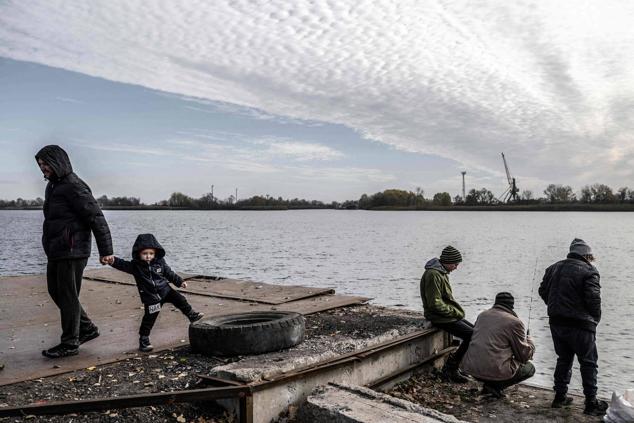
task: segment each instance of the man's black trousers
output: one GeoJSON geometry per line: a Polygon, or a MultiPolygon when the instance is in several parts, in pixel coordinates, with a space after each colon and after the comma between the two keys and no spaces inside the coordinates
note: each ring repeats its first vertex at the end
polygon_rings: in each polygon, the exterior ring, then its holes
{"type": "Polygon", "coordinates": [[[556,394],[563,395],[567,393],[568,389],[568,385],[571,379],[574,356],[576,355],[580,366],[580,370],[584,394],[587,397],[595,397],[597,392],[598,355],[596,345],[596,334],[588,330],[570,327],[551,325],[550,328],[556,354],[558,356],[554,374],[554,390],[556,394]]]}
{"type": "MultiPolygon", "coordinates": [[[[184,296],[174,289],[170,289],[170,290],[160,303],[161,307],[166,303],[171,303],[183,313],[187,316],[191,313],[192,309],[191,305],[189,304],[184,296]]],[[[150,313],[150,306],[146,304],[144,306],[145,311],[139,331],[139,336],[149,336],[151,330],[154,325],[159,314],[159,310],[153,313],[150,313]]]]}
{"type": "Polygon", "coordinates": [[[433,325],[444,330],[454,336],[461,339],[462,341],[459,347],[454,354],[451,355],[448,360],[446,365],[450,368],[458,368],[459,364],[466,353],[473,333],[474,325],[465,319],[462,319],[458,321],[449,323],[433,323],[433,325]]]}
{"type": "Polygon", "coordinates": [[[79,299],[79,297],[84,269],[87,263],[87,258],[81,259],[68,259],[48,261],[47,268],[47,286],[49,294],[60,311],[62,330],[61,343],[72,346],[79,346],[79,337],[81,333],[90,331],[94,326],[81,305],[79,299]]]}

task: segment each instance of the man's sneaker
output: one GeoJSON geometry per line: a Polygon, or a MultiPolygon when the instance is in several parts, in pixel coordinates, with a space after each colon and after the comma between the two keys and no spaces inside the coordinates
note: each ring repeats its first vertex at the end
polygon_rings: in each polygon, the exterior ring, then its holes
{"type": "Polygon", "coordinates": [[[194,311],[192,310],[187,316],[191,323],[199,320],[205,315],[203,313],[194,311]]]}
{"type": "Polygon", "coordinates": [[[94,325],[89,331],[82,333],[80,333],[79,338],[79,343],[82,344],[96,338],[100,335],[98,328],[94,325]]]}
{"type": "Polygon", "coordinates": [[[455,383],[467,383],[469,380],[469,378],[457,368],[449,368],[445,367],[442,372],[443,378],[448,381],[455,383]]]}
{"type": "Polygon", "coordinates": [[[573,398],[566,395],[556,395],[551,404],[551,408],[562,408],[571,405],[573,401],[573,398]]]}
{"type": "Polygon", "coordinates": [[[139,350],[142,352],[149,352],[153,350],[153,346],[151,344],[148,336],[140,336],[139,341],[139,350]]]}
{"type": "Polygon", "coordinates": [[[47,350],[43,350],[42,353],[44,356],[52,359],[65,357],[77,355],[79,349],[77,346],[73,346],[66,344],[60,344],[47,350]]]}
{"type": "Polygon", "coordinates": [[[608,402],[594,398],[585,401],[585,407],[583,413],[587,415],[598,416],[604,416],[608,408],[608,402]]]}
{"type": "Polygon", "coordinates": [[[480,394],[484,396],[489,396],[493,398],[498,399],[506,397],[502,390],[498,389],[495,387],[486,383],[485,383],[480,394]]]}

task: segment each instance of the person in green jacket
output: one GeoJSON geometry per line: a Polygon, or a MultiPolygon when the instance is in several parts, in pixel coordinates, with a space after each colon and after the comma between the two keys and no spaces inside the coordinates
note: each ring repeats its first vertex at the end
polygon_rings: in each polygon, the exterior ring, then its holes
{"type": "Polygon", "coordinates": [[[460,252],[452,246],[447,246],[442,251],[440,258],[433,258],[426,263],[425,270],[420,283],[420,290],[424,311],[424,316],[435,326],[462,340],[456,352],[450,355],[443,369],[443,374],[448,380],[458,383],[464,383],[469,380],[459,369],[460,363],[467,350],[475,326],[464,318],[465,314],[459,303],[454,299],[448,276],[451,272],[457,269],[462,260],[460,252]]]}

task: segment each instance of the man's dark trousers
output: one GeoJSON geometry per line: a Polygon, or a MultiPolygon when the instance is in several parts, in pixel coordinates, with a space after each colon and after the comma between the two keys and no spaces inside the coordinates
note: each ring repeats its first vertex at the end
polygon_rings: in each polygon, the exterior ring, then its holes
{"type": "Polygon", "coordinates": [[[466,320],[462,319],[458,321],[447,323],[433,323],[434,326],[444,330],[454,336],[461,339],[462,341],[458,349],[449,358],[446,365],[450,368],[458,368],[459,365],[464,355],[466,354],[473,332],[474,325],[466,320]]]}
{"type": "MultiPolygon", "coordinates": [[[[192,309],[191,305],[189,304],[184,296],[174,289],[170,289],[170,290],[160,303],[162,307],[166,303],[171,303],[183,313],[187,316],[191,313],[192,309]]],[[[159,314],[159,310],[153,313],[150,313],[148,304],[144,305],[145,313],[142,320],[139,332],[139,336],[149,336],[152,328],[159,314]]]]}
{"type": "Polygon", "coordinates": [[[87,315],[80,303],[79,297],[84,269],[88,261],[87,257],[82,259],[73,259],[49,260],[47,266],[47,285],[49,294],[57,306],[60,310],[62,330],[61,343],[71,346],[79,346],[79,338],[80,332],[88,332],[95,326],[87,315]]]}
{"type": "Polygon", "coordinates": [[[573,361],[576,354],[580,367],[580,371],[582,379],[583,390],[586,397],[595,397],[597,392],[598,355],[596,345],[596,333],[585,329],[552,325],[550,327],[555,351],[558,356],[554,376],[554,390],[557,395],[565,395],[568,390],[568,385],[571,379],[573,361]]]}
{"type": "Polygon", "coordinates": [[[501,381],[490,381],[486,380],[478,379],[500,391],[528,379],[533,376],[535,372],[535,368],[533,364],[528,362],[519,367],[513,376],[509,379],[501,381]]]}

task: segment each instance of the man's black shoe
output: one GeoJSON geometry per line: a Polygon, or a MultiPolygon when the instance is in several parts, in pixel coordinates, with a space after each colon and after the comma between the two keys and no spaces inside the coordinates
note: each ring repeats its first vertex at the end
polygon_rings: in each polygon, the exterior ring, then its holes
{"type": "Polygon", "coordinates": [[[89,331],[82,333],[80,333],[79,338],[79,343],[82,344],[96,338],[100,335],[98,328],[94,325],[89,331]]]}
{"type": "Polygon", "coordinates": [[[79,349],[78,347],[65,344],[60,344],[47,350],[43,350],[42,353],[45,357],[52,358],[52,359],[65,357],[77,355],[79,349]]]}
{"type": "Polygon", "coordinates": [[[551,408],[562,408],[571,405],[573,401],[573,398],[566,395],[560,396],[556,395],[554,399],[551,404],[551,408]]]}
{"type": "Polygon", "coordinates": [[[594,398],[590,400],[586,400],[584,409],[583,413],[587,415],[598,416],[604,416],[608,408],[608,402],[594,398]]]}
{"type": "Polygon", "coordinates": [[[493,398],[498,399],[506,397],[502,390],[500,390],[493,386],[486,383],[485,383],[480,394],[484,396],[489,396],[493,398]]]}
{"type": "Polygon", "coordinates": [[[455,383],[467,383],[469,380],[469,378],[457,368],[447,368],[445,367],[442,372],[442,375],[445,380],[455,383]]]}
{"type": "Polygon", "coordinates": [[[153,346],[151,344],[148,336],[140,336],[139,341],[139,350],[142,352],[149,352],[153,350],[153,346]]]}
{"type": "Polygon", "coordinates": [[[192,310],[187,316],[190,321],[191,322],[195,322],[201,319],[204,315],[203,313],[194,311],[192,310]]]}

